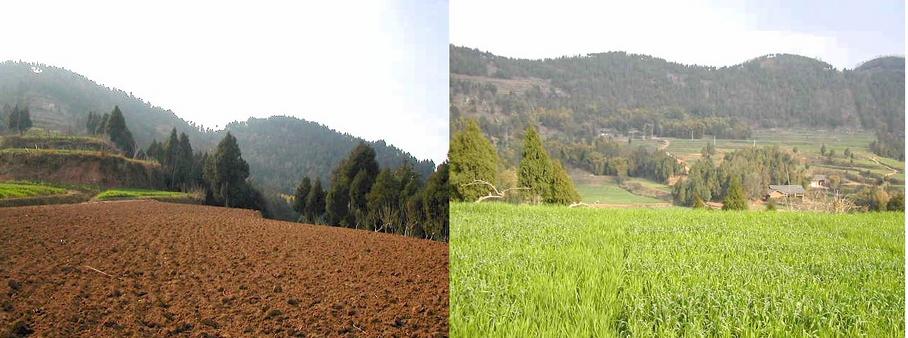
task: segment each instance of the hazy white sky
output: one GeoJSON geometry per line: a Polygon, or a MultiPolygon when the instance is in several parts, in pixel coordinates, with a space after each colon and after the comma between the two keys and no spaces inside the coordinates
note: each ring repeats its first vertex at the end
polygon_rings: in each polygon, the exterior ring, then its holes
{"type": "Polygon", "coordinates": [[[222,127],[230,121],[281,114],[304,118],[369,140],[384,139],[422,159],[444,160],[448,147],[448,4],[446,0],[333,1],[304,2],[300,1],[142,1],[28,1],[0,1],[0,60],[34,61],[70,69],[102,84],[128,91],[185,119],[211,127],[222,127]]]}
{"type": "Polygon", "coordinates": [[[860,63],[881,55],[904,55],[905,8],[903,0],[836,1],[820,0],[769,0],[611,1],[580,1],[570,0],[548,1],[521,0],[488,1],[478,0],[451,0],[451,40],[453,44],[476,48],[505,56],[525,58],[541,58],[611,51],[624,51],[650,55],[681,63],[719,66],[734,65],[759,56],[774,53],[792,53],[821,59],[839,68],[853,68],[860,63]]]}

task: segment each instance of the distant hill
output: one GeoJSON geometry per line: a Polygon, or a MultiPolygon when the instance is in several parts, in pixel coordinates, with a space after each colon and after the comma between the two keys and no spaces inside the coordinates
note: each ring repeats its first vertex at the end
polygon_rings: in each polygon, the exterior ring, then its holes
{"type": "MultiPolygon", "coordinates": [[[[75,134],[84,134],[88,112],[109,113],[116,104],[120,107],[139,147],[146,149],[153,139],[165,140],[172,127],[188,135],[195,150],[211,150],[223,136],[226,129],[235,135],[245,158],[250,165],[251,177],[258,185],[272,191],[291,192],[303,175],[318,176],[326,183],[331,171],[361,139],[350,135],[341,133],[317,123],[291,117],[251,118],[244,122],[233,122],[223,130],[203,129],[181,118],[171,111],[154,105],[122,90],[105,87],[81,75],[65,69],[42,64],[6,61],[0,64],[0,116],[18,103],[29,107],[35,127],[75,134]]],[[[410,161],[425,177],[435,169],[432,161],[420,161],[409,154],[382,141],[371,143],[376,151],[379,164],[383,166],[398,166],[404,161],[410,161]]]]}
{"type": "MultiPolygon", "coordinates": [[[[540,118],[539,108],[550,110],[564,109],[568,111],[547,126],[549,130],[575,136],[597,130],[601,127],[615,127],[614,118],[629,110],[655,112],[657,116],[713,117],[726,118],[756,127],[785,127],[794,126],[824,128],[846,127],[885,131],[904,135],[904,57],[884,57],[868,61],[852,70],[840,70],[820,60],[789,54],[767,55],[733,66],[719,68],[675,63],[650,56],[615,52],[537,60],[507,58],[470,48],[450,46],[452,120],[462,116],[481,117],[485,122],[483,128],[497,135],[499,129],[517,130],[527,121],[540,118]]],[[[643,121],[639,124],[648,124],[654,121],[643,121]]]]}
{"type": "MultiPolygon", "coordinates": [[[[251,176],[256,183],[271,190],[285,191],[289,183],[295,186],[303,176],[320,177],[324,185],[329,182],[331,172],[362,139],[345,133],[341,133],[317,123],[286,116],[274,116],[269,118],[250,118],[244,122],[234,122],[227,125],[226,130],[236,137],[244,158],[250,165],[251,176]]],[[[414,165],[415,169],[425,179],[435,170],[433,161],[419,161],[408,153],[382,141],[368,142],[375,149],[377,161],[381,167],[397,167],[407,161],[414,165]]],[[[224,131],[217,131],[217,139],[221,138],[224,131]]]]}

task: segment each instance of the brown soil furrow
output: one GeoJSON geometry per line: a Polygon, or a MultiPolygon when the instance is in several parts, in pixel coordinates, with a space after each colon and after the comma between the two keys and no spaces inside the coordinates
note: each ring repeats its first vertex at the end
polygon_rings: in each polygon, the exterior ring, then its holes
{"type": "Polygon", "coordinates": [[[0,209],[0,330],[18,330],[40,336],[160,336],[164,335],[215,336],[447,336],[448,327],[448,246],[443,243],[339,228],[266,220],[253,211],[150,201],[121,202],[6,208],[0,209]]]}

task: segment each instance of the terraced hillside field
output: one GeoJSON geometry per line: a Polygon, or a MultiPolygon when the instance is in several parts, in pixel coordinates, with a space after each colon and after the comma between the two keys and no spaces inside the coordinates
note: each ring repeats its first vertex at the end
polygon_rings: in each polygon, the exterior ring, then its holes
{"type": "Polygon", "coordinates": [[[211,336],[442,336],[448,333],[448,246],[442,243],[348,229],[266,220],[253,211],[150,201],[119,201],[65,205],[7,208],[0,209],[0,336],[7,333],[40,336],[158,336],[166,335],[211,336]]]}

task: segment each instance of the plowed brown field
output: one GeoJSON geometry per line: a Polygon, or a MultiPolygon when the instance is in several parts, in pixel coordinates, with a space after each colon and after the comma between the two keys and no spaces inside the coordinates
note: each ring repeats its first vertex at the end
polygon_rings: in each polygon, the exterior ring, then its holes
{"type": "Polygon", "coordinates": [[[261,219],[255,211],[146,201],[125,201],[0,209],[0,331],[41,336],[263,336],[446,336],[448,331],[448,246],[442,243],[370,232],[261,219]]]}

